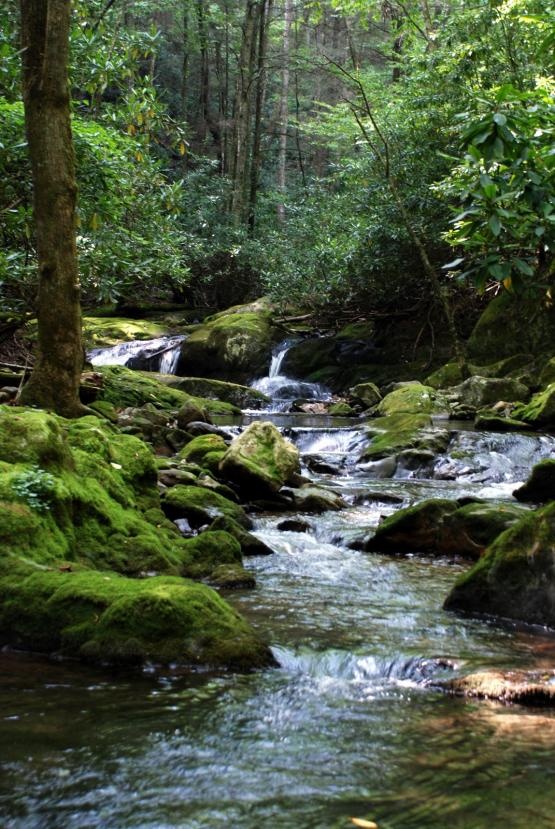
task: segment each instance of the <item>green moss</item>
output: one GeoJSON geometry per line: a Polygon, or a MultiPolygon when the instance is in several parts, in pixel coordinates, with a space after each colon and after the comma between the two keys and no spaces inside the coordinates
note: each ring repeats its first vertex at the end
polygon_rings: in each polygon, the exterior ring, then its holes
{"type": "Polygon", "coordinates": [[[99,366],[95,369],[103,375],[103,389],[100,397],[117,408],[138,407],[151,402],[156,408],[171,409],[178,409],[190,398],[185,393],[168,387],[157,379],[156,375],[151,373],[132,370],[122,366],[99,366]]]}
{"type": "Polygon", "coordinates": [[[425,380],[425,384],[435,389],[442,389],[451,387],[461,383],[464,379],[460,364],[457,362],[450,362],[441,367],[431,374],[425,380]]]}
{"type": "Polygon", "coordinates": [[[299,470],[299,451],[283,437],[271,422],[253,422],[232,442],[220,464],[221,473],[231,481],[242,487],[245,492],[253,493],[259,497],[264,492],[275,493],[285,484],[289,482],[299,470]]]}
{"type": "Polygon", "coordinates": [[[446,499],[430,499],[411,507],[399,510],[382,521],[366,548],[367,550],[394,553],[417,552],[437,552],[438,527],[443,518],[457,509],[457,503],[446,499]]]}
{"type": "Polygon", "coordinates": [[[528,512],[515,524],[497,537],[477,564],[459,579],[445,602],[445,607],[473,613],[487,613],[535,624],[555,626],[555,579],[553,567],[555,552],[555,501],[536,512],[528,512]]]}
{"type": "Polygon", "coordinates": [[[0,460],[4,462],[34,464],[46,469],[71,468],[71,458],[59,420],[45,411],[0,406],[0,460]]]}
{"type": "Polygon", "coordinates": [[[347,417],[356,415],[356,413],[352,407],[348,404],[344,402],[340,403],[336,403],[330,406],[328,410],[328,414],[332,416],[342,416],[347,417]]]}
{"type": "Polygon", "coordinates": [[[382,416],[386,416],[406,413],[413,414],[423,413],[428,414],[448,411],[449,407],[446,400],[433,388],[416,382],[403,385],[384,397],[377,407],[377,413],[382,416]]]}
{"type": "Polygon", "coordinates": [[[18,647],[82,658],[102,663],[134,663],[150,660],[160,663],[199,663],[246,669],[272,664],[272,656],[245,621],[211,589],[205,586],[175,578],[163,577],[144,580],[132,580],[111,573],[93,572],[41,572],[0,578],[0,641],[18,647]]]}
{"type": "Polygon", "coordinates": [[[512,413],[515,418],[522,420],[536,427],[547,428],[555,428],[555,383],[551,383],[542,391],[534,395],[528,403],[515,406],[512,413]]]}
{"type": "Polygon", "coordinates": [[[182,391],[194,397],[224,402],[240,408],[260,408],[270,404],[270,399],[261,392],[248,386],[212,379],[196,377],[178,377],[170,375],[158,375],[162,381],[171,387],[182,391]]]}
{"type": "MultiPolygon", "coordinates": [[[[178,457],[183,461],[195,463],[202,467],[207,465],[206,456],[210,453],[219,453],[221,456],[227,450],[227,446],[224,440],[221,436],[212,434],[198,436],[191,441],[179,452],[178,457]]],[[[212,457],[211,461],[215,460],[212,457]]]]}
{"type": "Polygon", "coordinates": [[[164,492],[162,500],[162,506],[166,514],[172,519],[187,518],[195,527],[211,523],[214,519],[221,516],[232,519],[247,529],[251,526],[251,522],[242,507],[213,491],[202,487],[177,485],[164,492]]]}
{"type": "Polygon", "coordinates": [[[214,531],[208,530],[195,537],[185,540],[189,561],[183,570],[183,575],[196,578],[209,575],[220,565],[242,565],[241,547],[239,541],[226,531],[214,531]]]}
{"type": "Polygon", "coordinates": [[[83,330],[84,340],[87,348],[109,347],[122,342],[137,340],[149,340],[164,336],[168,334],[167,326],[163,326],[158,323],[147,320],[135,320],[123,318],[111,318],[83,317],[83,330]]]}
{"type": "Polygon", "coordinates": [[[370,429],[378,432],[372,441],[371,445],[364,450],[360,460],[376,460],[394,454],[403,449],[414,448],[418,445],[420,432],[424,429],[431,426],[431,420],[427,414],[395,414],[387,417],[376,418],[369,423],[370,429]]]}

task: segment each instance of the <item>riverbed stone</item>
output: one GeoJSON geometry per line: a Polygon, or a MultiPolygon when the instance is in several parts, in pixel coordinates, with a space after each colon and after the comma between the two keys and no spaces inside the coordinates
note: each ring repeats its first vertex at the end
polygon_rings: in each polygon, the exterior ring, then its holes
{"type": "Polygon", "coordinates": [[[392,456],[404,449],[417,447],[420,435],[426,428],[432,425],[431,419],[428,414],[397,413],[389,416],[377,418],[368,421],[368,431],[375,433],[370,443],[361,454],[359,461],[375,461],[392,456]]]}
{"type": "Polygon", "coordinates": [[[503,531],[517,522],[526,512],[522,507],[473,502],[461,506],[458,502],[445,499],[431,499],[401,510],[389,516],[379,525],[374,536],[367,540],[364,549],[368,551],[391,553],[419,553],[479,558],[489,544],[503,531]]]}
{"type": "Polygon", "coordinates": [[[261,392],[248,386],[202,377],[182,377],[171,375],[165,375],[162,381],[171,388],[177,389],[195,397],[223,401],[243,409],[262,409],[270,404],[270,398],[261,392]]]}
{"type": "Polygon", "coordinates": [[[381,401],[382,397],[381,393],[376,384],[369,382],[359,383],[350,390],[351,395],[358,400],[368,408],[370,408],[376,405],[381,401]]]}
{"type": "Polygon", "coordinates": [[[290,487],[284,487],[279,494],[290,500],[292,509],[302,513],[312,513],[319,514],[328,511],[337,511],[346,508],[347,505],[341,496],[331,490],[312,484],[306,484],[301,487],[296,488],[290,487]]]}
{"type": "Polygon", "coordinates": [[[236,521],[228,517],[220,516],[213,521],[208,530],[222,530],[233,536],[240,544],[242,554],[246,556],[265,555],[269,555],[273,554],[273,550],[255,535],[249,532],[236,521]]]}
{"type": "Polygon", "coordinates": [[[175,663],[224,667],[246,670],[273,664],[271,653],[243,619],[212,590],[207,586],[179,578],[161,577],[140,580],[127,578],[112,572],[81,571],[77,572],[23,571],[0,577],[0,643],[44,653],[52,653],[102,664],[129,665],[149,661],[159,664],[175,663]]]}
{"type": "Polygon", "coordinates": [[[243,491],[258,497],[268,494],[275,494],[300,471],[299,453],[296,447],[282,436],[277,428],[271,422],[256,422],[251,424],[238,436],[234,439],[221,460],[220,469],[222,475],[241,487],[243,491]]]}
{"type": "Polygon", "coordinates": [[[499,378],[475,376],[470,377],[458,386],[452,387],[449,391],[450,398],[457,403],[477,409],[481,409],[492,405],[500,401],[506,401],[510,402],[527,400],[530,393],[529,388],[519,381],[509,378],[499,378]]]}
{"type": "Polygon", "coordinates": [[[527,481],[520,487],[513,492],[513,496],[518,500],[523,502],[538,503],[544,503],[555,500],[555,459],[547,459],[535,465],[527,481]]]}
{"type": "Polygon", "coordinates": [[[198,486],[187,486],[179,484],[162,493],[162,508],[165,514],[173,520],[186,517],[194,528],[211,524],[214,519],[220,517],[230,518],[245,528],[250,528],[252,523],[242,507],[214,491],[198,486]]]}
{"type": "Polygon", "coordinates": [[[449,405],[445,396],[430,386],[426,386],[417,382],[397,384],[395,390],[386,395],[378,405],[376,411],[379,416],[386,416],[404,414],[427,414],[449,412],[449,405]]]}
{"type": "Polygon", "coordinates": [[[528,511],[519,521],[496,538],[476,565],[460,577],[445,602],[445,609],[492,615],[555,628],[555,501],[533,512],[528,511]]]}
{"type": "Polygon", "coordinates": [[[495,700],[505,703],[523,705],[533,707],[555,706],[555,671],[551,670],[532,671],[512,670],[496,670],[490,669],[472,673],[465,676],[439,683],[441,687],[456,695],[482,699],[495,700]]]}
{"type": "Polygon", "coordinates": [[[201,422],[210,423],[210,418],[206,410],[193,400],[187,400],[179,409],[176,416],[177,426],[183,430],[187,430],[190,423],[197,422],[201,422]]]}
{"type": "Polygon", "coordinates": [[[213,434],[207,434],[196,437],[187,444],[178,454],[178,458],[183,461],[189,463],[194,463],[211,471],[216,474],[218,473],[219,465],[227,450],[228,446],[224,439],[219,435],[213,434]]]}
{"type": "Polygon", "coordinates": [[[249,305],[237,306],[208,318],[183,342],[177,367],[177,374],[243,382],[255,376],[264,375],[267,371],[271,360],[272,348],[278,337],[278,331],[272,324],[273,312],[269,303],[263,299],[249,305]]]}

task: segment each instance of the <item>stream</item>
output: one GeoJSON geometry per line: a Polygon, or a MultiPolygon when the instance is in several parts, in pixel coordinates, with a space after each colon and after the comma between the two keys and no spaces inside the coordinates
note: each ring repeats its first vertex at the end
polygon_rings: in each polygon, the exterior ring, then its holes
{"type": "MultiPolygon", "coordinates": [[[[275,553],[244,560],[256,575],[258,588],[226,596],[270,642],[280,667],[253,674],[143,670],[140,675],[110,674],[82,666],[8,653],[0,655],[0,825],[6,829],[263,829],[347,829],[351,816],[375,821],[381,829],[549,829],[555,825],[552,788],[555,771],[555,713],[450,697],[433,690],[430,681],[481,667],[554,667],[555,635],[551,632],[458,617],[442,610],[443,599],[468,562],[412,556],[402,558],[357,552],[349,542],[377,524],[383,515],[427,497],[480,496],[502,504],[536,461],[554,454],[554,437],[476,432],[463,424],[437,423],[437,430],[450,430],[447,450],[421,469],[397,468],[391,478],[377,478],[356,462],[367,436],[362,422],[285,413],[283,402],[300,396],[279,372],[279,364],[263,389],[273,394],[271,411],[245,414],[243,425],[257,418],[274,420],[300,449],[305,465],[318,458],[331,471],[309,474],[314,480],[341,493],[349,505],[345,511],[301,516],[308,526],[304,533],[277,529],[290,514],[256,516],[255,531],[275,553]]],[[[327,392],[313,388],[313,399],[327,392]]]]}

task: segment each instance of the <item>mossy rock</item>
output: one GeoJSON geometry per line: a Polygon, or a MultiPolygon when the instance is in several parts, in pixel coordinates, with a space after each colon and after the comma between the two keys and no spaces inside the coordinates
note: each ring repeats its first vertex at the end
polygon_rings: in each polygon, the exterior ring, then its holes
{"type": "Polygon", "coordinates": [[[259,409],[268,406],[271,402],[269,398],[261,392],[248,386],[213,379],[197,377],[179,377],[171,375],[159,375],[162,381],[168,386],[182,391],[194,397],[226,402],[242,409],[259,409]]]}
{"type": "Polygon", "coordinates": [[[426,385],[436,389],[443,389],[458,385],[464,380],[463,372],[460,363],[456,362],[449,362],[438,369],[427,377],[424,381],[426,385]]]}
{"type": "Polygon", "coordinates": [[[72,459],[60,421],[44,413],[43,411],[0,406],[0,460],[12,464],[18,463],[35,464],[49,470],[72,468],[72,459]]]}
{"type": "Polygon", "coordinates": [[[547,459],[535,465],[527,481],[520,487],[513,492],[513,496],[518,500],[522,502],[539,503],[545,503],[551,501],[555,501],[555,459],[547,459]]]}
{"type": "Polygon", "coordinates": [[[428,414],[449,412],[449,407],[446,398],[430,386],[426,386],[417,382],[401,384],[400,387],[386,395],[378,405],[376,411],[379,416],[386,416],[404,414],[428,414]]]}
{"type": "Polygon", "coordinates": [[[162,507],[166,515],[172,519],[187,518],[193,527],[198,527],[209,524],[218,517],[225,517],[237,522],[244,528],[249,529],[252,523],[241,506],[216,493],[203,487],[176,485],[162,494],[162,507]]]}
{"type": "Polygon", "coordinates": [[[221,565],[214,570],[210,577],[210,584],[221,591],[244,589],[252,589],[256,587],[256,580],[253,574],[242,566],[236,565],[221,565]]]}
{"type": "Polygon", "coordinates": [[[523,508],[510,505],[495,505],[478,502],[460,506],[458,502],[445,499],[431,499],[398,511],[384,520],[379,526],[375,534],[365,545],[365,550],[389,553],[422,553],[436,555],[453,555],[478,558],[492,541],[505,530],[517,522],[526,513],[523,508]]]}
{"type": "Polygon", "coordinates": [[[337,402],[329,406],[328,411],[328,415],[336,417],[352,417],[358,414],[352,406],[345,402],[337,402]]]}
{"type": "Polygon", "coordinates": [[[461,384],[450,389],[449,393],[450,399],[459,404],[479,409],[493,405],[501,401],[514,402],[528,399],[530,391],[528,387],[515,379],[486,377],[474,375],[467,379],[461,384]]]}
{"type": "Polygon", "coordinates": [[[478,321],[467,343],[468,360],[479,365],[486,365],[494,361],[502,360],[524,352],[538,356],[544,354],[550,358],[555,352],[555,306],[551,303],[543,303],[541,297],[527,300],[504,291],[490,302],[478,321]]]}
{"type": "Polygon", "coordinates": [[[209,528],[210,531],[222,530],[232,535],[240,544],[242,554],[246,556],[263,555],[268,555],[273,554],[273,550],[267,546],[264,542],[251,533],[246,530],[238,523],[232,519],[222,516],[213,521],[209,528]]]}
{"type": "Polygon", "coordinates": [[[184,568],[182,574],[189,577],[198,578],[211,575],[215,568],[221,565],[242,565],[241,546],[237,539],[227,532],[220,530],[215,531],[209,530],[185,541],[190,561],[184,568]]]}
{"type": "Polygon", "coordinates": [[[117,408],[139,407],[149,403],[158,409],[177,410],[188,402],[192,402],[204,409],[209,415],[216,414],[231,415],[241,413],[238,408],[226,402],[206,400],[192,397],[184,392],[170,387],[162,381],[163,376],[155,373],[137,371],[121,366],[98,366],[97,370],[103,377],[103,388],[101,394],[101,399],[110,403],[117,408]]]}
{"type": "Polygon", "coordinates": [[[310,484],[307,484],[301,487],[293,488],[288,487],[283,489],[281,494],[286,498],[290,500],[292,509],[297,512],[319,514],[329,511],[337,511],[346,508],[347,504],[338,494],[325,488],[310,484]]]}
{"type": "Polygon", "coordinates": [[[168,328],[160,323],[142,319],[137,320],[122,318],[107,318],[84,316],[83,321],[83,337],[87,348],[101,348],[114,346],[121,342],[126,342],[138,340],[150,340],[168,335],[168,328]]]}
{"type": "Polygon", "coordinates": [[[474,422],[476,429],[480,430],[501,431],[499,432],[514,431],[525,431],[531,429],[530,425],[509,416],[502,416],[497,411],[485,409],[478,412],[474,422]]]}
{"type": "Polygon", "coordinates": [[[375,406],[381,401],[382,396],[377,386],[373,383],[369,382],[365,382],[357,385],[351,389],[351,395],[362,402],[368,408],[375,406]]]}
{"type": "Polygon", "coordinates": [[[513,416],[524,421],[535,428],[555,429],[555,382],[549,385],[542,391],[534,395],[528,403],[516,406],[513,411],[513,416]]]}
{"type": "Polygon", "coordinates": [[[220,469],[223,476],[240,486],[244,492],[259,496],[264,493],[275,494],[282,486],[291,481],[293,476],[300,471],[299,453],[295,446],[284,438],[271,422],[256,422],[251,424],[238,436],[233,440],[231,445],[227,450],[220,464],[220,469]]]}
{"type": "Polygon", "coordinates": [[[194,438],[178,453],[178,457],[185,462],[194,463],[201,467],[205,466],[205,458],[208,453],[225,453],[228,447],[222,436],[211,434],[206,434],[194,438]]]}
{"type": "Polygon", "coordinates": [[[142,580],[133,580],[108,572],[83,571],[75,573],[46,571],[24,575],[18,573],[0,578],[0,641],[3,645],[78,658],[102,664],[134,664],[150,661],[160,664],[177,663],[208,665],[248,670],[273,664],[271,653],[242,618],[212,590],[204,585],[177,578],[161,577],[142,580]]]}
{"type": "Polygon", "coordinates": [[[383,459],[405,449],[417,447],[422,431],[433,425],[428,414],[406,414],[402,413],[374,419],[369,422],[369,430],[375,432],[372,442],[363,452],[358,461],[371,461],[383,459]]]}
{"type": "Polygon", "coordinates": [[[265,374],[270,363],[273,344],[279,334],[272,324],[273,312],[267,304],[261,303],[257,305],[238,306],[209,318],[198,327],[182,345],[177,370],[178,375],[196,376],[220,379],[243,381],[257,375],[265,374]]]}
{"type": "Polygon", "coordinates": [[[555,628],[555,501],[534,512],[528,512],[519,521],[496,538],[476,565],[459,578],[444,604],[445,609],[462,611],[472,614],[487,614],[555,628]]]}

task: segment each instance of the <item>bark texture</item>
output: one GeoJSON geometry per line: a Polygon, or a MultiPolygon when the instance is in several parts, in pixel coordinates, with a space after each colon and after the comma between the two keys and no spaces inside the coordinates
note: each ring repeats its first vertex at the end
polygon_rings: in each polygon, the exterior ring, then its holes
{"type": "Polygon", "coordinates": [[[78,416],[86,411],[79,401],[79,381],[84,358],[81,329],[80,291],[75,234],[76,183],[74,154],[70,121],[70,100],[68,76],[69,33],[71,0],[20,0],[23,59],[23,89],[26,129],[34,188],[34,217],[36,230],[39,274],[38,307],[38,357],[29,381],[22,391],[20,402],[53,410],[67,417],[78,416]]]}

